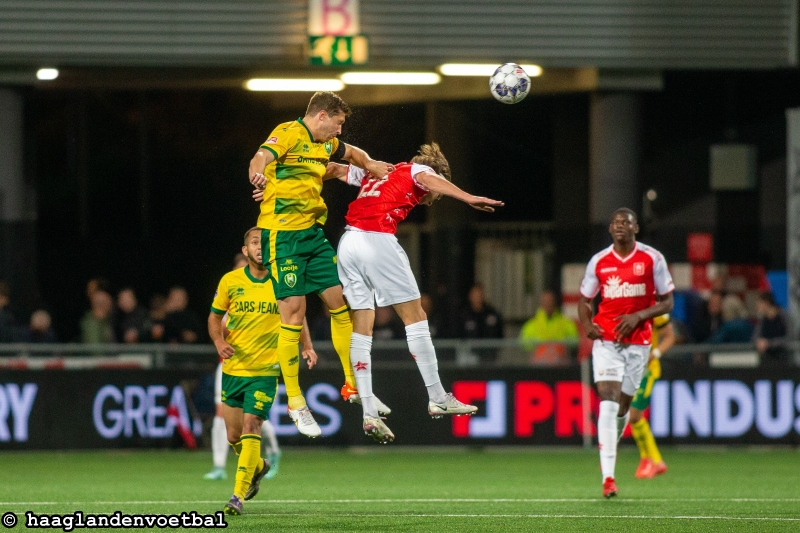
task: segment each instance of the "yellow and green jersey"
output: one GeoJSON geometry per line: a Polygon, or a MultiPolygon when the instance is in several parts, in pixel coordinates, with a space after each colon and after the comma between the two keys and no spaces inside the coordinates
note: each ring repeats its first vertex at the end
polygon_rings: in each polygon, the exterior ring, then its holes
{"type": "Polygon", "coordinates": [[[651,344],[651,350],[657,348],[659,344],[660,338],[660,330],[667,325],[670,321],[670,315],[667,313],[662,315],[658,316],[653,319],[653,328],[651,344]]]}
{"type": "Polygon", "coordinates": [[[294,121],[281,124],[273,130],[269,137],[260,147],[273,153],[276,160],[265,168],[265,175],[267,181],[258,222],[260,228],[274,230],[302,230],[310,227],[315,223],[325,224],[328,212],[327,208],[321,196],[322,182],[330,156],[339,149],[339,141],[335,138],[323,143],[314,141],[310,131],[300,117],[294,121]]]}
{"type": "Polygon", "coordinates": [[[249,265],[224,275],[220,282],[210,310],[221,315],[228,314],[227,328],[229,333],[225,340],[236,350],[232,357],[223,361],[223,372],[229,375],[246,377],[261,376],[280,376],[280,369],[277,352],[280,318],[278,307],[271,280],[269,276],[260,281],[250,274],[249,265]]]}

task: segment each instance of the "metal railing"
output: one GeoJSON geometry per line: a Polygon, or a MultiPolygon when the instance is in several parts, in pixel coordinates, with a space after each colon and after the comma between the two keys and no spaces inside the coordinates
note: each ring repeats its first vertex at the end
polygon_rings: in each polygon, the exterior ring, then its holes
{"type": "MultiPolygon", "coordinates": [[[[0,369],[40,369],[127,368],[202,368],[215,366],[218,360],[216,350],[211,344],[82,344],[76,343],[50,344],[0,343],[0,369]]],[[[504,339],[434,339],[441,368],[466,368],[479,366],[500,367],[529,367],[529,350],[524,349],[516,338],[504,339]]],[[[699,355],[708,357],[707,364],[720,367],[731,366],[749,367],[758,366],[759,360],[755,345],[751,343],[731,344],[692,344],[676,345],[663,356],[667,359],[687,359],[699,355]]],[[[372,352],[383,368],[405,368],[415,366],[408,354],[406,340],[375,340],[372,352]]],[[[339,360],[330,341],[314,341],[314,347],[319,356],[319,367],[324,368],[339,367],[339,360]]],[[[783,346],[791,356],[788,362],[797,365],[800,352],[800,341],[784,342],[783,346]]],[[[579,362],[573,357],[570,361],[576,366],[579,362]]]]}

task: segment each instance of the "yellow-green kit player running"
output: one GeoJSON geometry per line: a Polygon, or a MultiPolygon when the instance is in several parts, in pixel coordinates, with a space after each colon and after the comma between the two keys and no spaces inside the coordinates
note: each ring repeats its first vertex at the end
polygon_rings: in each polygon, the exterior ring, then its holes
{"type": "Polygon", "coordinates": [[[667,472],[667,467],[657,446],[649,424],[643,413],[649,405],[653,387],[655,383],[661,376],[661,366],[660,359],[661,355],[672,347],[675,341],[674,329],[669,314],[664,314],[653,319],[653,331],[649,361],[641,382],[632,401],[630,411],[630,423],[633,436],[640,452],[641,459],[635,475],[639,479],[648,479],[667,472]]]}
{"type": "MultiPolygon", "coordinates": [[[[332,342],[342,364],[346,381],[342,389],[343,399],[351,401],[359,401],[349,355],[352,324],[338,275],[336,253],[321,229],[328,214],[321,192],[328,162],[333,157],[342,158],[380,178],[386,176],[392,167],[386,163],[372,160],[364,151],[341,142],[337,138],[350,111],[349,107],[336,93],[318,92],[312,96],[304,117],[278,125],[258,149],[249,166],[249,180],[256,188],[263,190],[258,227],[262,228],[262,258],[273,280],[281,321],[277,350],[288,398],[289,413],[301,433],[311,437],[319,436],[321,431],[311,415],[299,386],[298,341],[306,306],[305,295],[316,292],[330,311],[332,342]]],[[[388,408],[380,404],[382,413],[388,413],[388,408]]]]}
{"type": "Polygon", "coordinates": [[[246,232],[243,252],[248,260],[248,265],[225,274],[219,283],[208,320],[209,334],[223,362],[221,399],[228,441],[238,457],[233,495],[224,508],[226,514],[242,514],[243,501],[252,499],[258,492],[260,483],[271,467],[261,456],[261,426],[267,418],[277,392],[280,367],[277,354],[278,334],[280,326],[278,307],[269,273],[261,261],[261,230],[255,226],[246,232]],[[226,312],[228,336],[224,338],[222,319],[226,312]]]}

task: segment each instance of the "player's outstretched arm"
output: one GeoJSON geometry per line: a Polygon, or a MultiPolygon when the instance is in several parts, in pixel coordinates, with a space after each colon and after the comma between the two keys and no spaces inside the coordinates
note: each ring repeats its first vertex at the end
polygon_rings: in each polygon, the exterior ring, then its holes
{"type": "Polygon", "coordinates": [[[217,350],[220,357],[224,359],[227,359],[234,355],[235,349],[224,340],[223,333],[222,316],[211,311],[208,318],[208,327],[209,335],[217,350]]]}
{"type": "Polygon", "coordinates": [[[416,180],[430,191],[448,196],[464,202],[476,209],[488,212],[494,212],[494,208],[503,206],[504,202],[474,195],[462,190],[451,182],[432,172],[421,172],[415,176],[416,180]]]}
{"type": "Polygon", "coordinates": [[[375,177],[380,179],[384,177],[390,172],[394,170],[394,166],[388,163],[371,159],[365,151],[345,143],[345,153],[343,159],[358,167],[368,171],[375,177]]]}
{"type": "Polygon", "coordinates": [[[300,342],[302,345],[301,355],[307,362],[309,369],[313,368],[316,364],[318,360],[318,357],[314,349],[310,334],[310,332],[306,317],[303,318],[303,327],[300,333],[300,342]]]}
{"type": "Polygon", "coordinates": [[[266,184],[266,178],[264,175],[265,167],[275,159],[274,154],[268,150],[263,148],[260,148],[250,162],[248,177],[252,185],[259,189],[265,188],[266,184]]]}

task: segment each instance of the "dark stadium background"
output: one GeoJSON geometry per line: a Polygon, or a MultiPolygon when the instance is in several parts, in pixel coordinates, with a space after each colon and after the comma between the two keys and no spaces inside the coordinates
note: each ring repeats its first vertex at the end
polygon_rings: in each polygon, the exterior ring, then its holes
{"type": "MultiPolygon", "coordinates": [[[[250,157],[275,124],[302,116],[304,107],[274,108],[268,96],[240,90],[51,90],[25,89],[25,175],[36,182],[38,193],[37,277],[40,294],[15,294],[15,306],[23,317],[36,305],[47,305],[62,340],[75,340],[79,317],[87,305],[84,287],[89,277],[102,276],[111,280],[114,290],[132,285],[145,305],[152,294],[180,283],[190,291],[190,307],[204,317],[217,280],[229,267],[244,230],[255,224],[258,208],[251,200],[246,171],[250,157]]],[[[800,105],[800,72],[789,71],[665,72],[663,91],[643,94],[641,189],[654,188],[659,192],[658,211],[667,212],[708,191],[708,144],[736,141],[757,145],[760,169],[766,164],[785,165],[785,108],[800,105]]],[[[513,107],[487,100],[437,104],[458,106],[468,128],[469,143],[458,156],[471,192],[505,200],[507,205],[493,216],[475,213],[475,220],[516,221],[576,221],[588,225],[588,97],[587,93],[546,96],[532,95],[513,107]],[[575,172],[569,177],[558,173],[565,160],[575,172]],[[568,127],[555,133],[555,123],[568,127]]],[[[769,268],[785,268],[785,229],[759,228],[758,191],[720,193],[715,252],[720,262],[761,262],[769,268]]],[[[367,150],[373,157],[395,162],[408,159],[425,139],[425,105],[356,106],[341,138],[367,150]]],[[[356,192],[339,183],[326,184],[324,195],[331,212],[326,230],[334,245],[343,228],[343,214],[356,192]]],[[[585,261],[598,237],[586,229],[556,235],[559,261],[585,261]]],[[[685,244],[644,226],[642,239],[660,248],[671,262],[685,260],[685,244]]],[[[419,207],[410,220],[425,221],[425,209],[419,207]]],[[[775,205],[784,210],[785,198],[775,198],[775,205]]],[[[472,264],[457,266],[471,272],[472,264]]]]}

